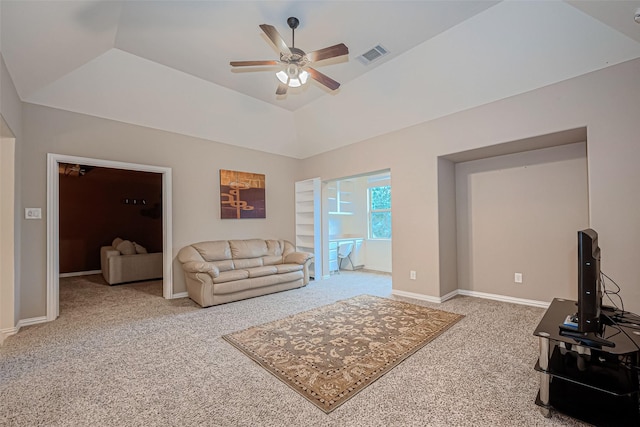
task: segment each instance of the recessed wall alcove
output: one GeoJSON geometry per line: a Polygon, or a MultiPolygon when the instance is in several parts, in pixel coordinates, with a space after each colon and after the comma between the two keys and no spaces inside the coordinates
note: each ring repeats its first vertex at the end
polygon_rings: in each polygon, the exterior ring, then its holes
{"type": "Polygon", "coordinates": [[[589,201],[587,163],[587,128],[581,127],[438,157],[439,261],[441,297],[458,294],[480,296],[536,305],[546,305],[553,297],[576,298],[577,268],[577,230],[589,227],[589,201]],[[523,274],[522,283],[515,283],[514,273],[523,274]]]}

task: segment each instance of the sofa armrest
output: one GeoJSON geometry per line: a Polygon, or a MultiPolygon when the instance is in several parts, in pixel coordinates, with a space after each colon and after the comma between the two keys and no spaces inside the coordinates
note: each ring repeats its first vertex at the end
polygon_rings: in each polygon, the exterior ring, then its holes
{"type": "Polygon", "coordinates": [[[109,258],[113,256],[120,256],[121,254],[122,253],[118,250],[112,247],[104,247],[104,256],[107,258],[109,258]]]}
{"type": "Polygon", "coordinates": [[[285,264],[289,263],[300,264],[304,264],[309,260],[313,258],[315,256],[311,253],[305,252],[292,252],[285,256],[284,260],[283,260],[285,264]]]}
{"type": "Polygon", "coordinates": [[[102,246],[100,250],[101,266],[101,271],[103,276],[108,283],[111,283],[110,270],[109,266],[110,262],[109,260],[113,257],[121,256],[120,252],[112,246],[102,246]]]}
{"type": "Polygon", "coordinates": [[[214,278],[218,277],[220,273],[219,268],[212,263],[208,262],[203,262],[191,261],[182,264],[182,267],[185,272],[192,273],[208,273],[214,278]]]}

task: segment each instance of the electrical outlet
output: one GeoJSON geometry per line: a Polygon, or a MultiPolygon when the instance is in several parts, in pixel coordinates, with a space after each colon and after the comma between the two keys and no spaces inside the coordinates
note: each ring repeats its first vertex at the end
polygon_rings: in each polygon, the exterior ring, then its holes
{"type": "Polygon", "coordinates": [[[522,283],[523,281],[523,277],[522,273],[515,273],[514,278],[514,282],[517,283],[522,283]]]}
{"type": "Polygon", "coordinates": [[[410,279],[412,280],[416,280],[416,271],[410,271],[410,279]]]}

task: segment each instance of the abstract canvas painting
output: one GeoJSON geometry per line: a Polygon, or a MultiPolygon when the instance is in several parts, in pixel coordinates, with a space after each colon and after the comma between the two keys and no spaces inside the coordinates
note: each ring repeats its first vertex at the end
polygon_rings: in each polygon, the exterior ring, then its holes
{"type": "Polygon", "coordinates": [[[234,171],[220,169],[220,184],[221,218],[225,219],[258,218],[266,218],[266,208],[265,197],[266,191],[264,174],[234,171]]]}

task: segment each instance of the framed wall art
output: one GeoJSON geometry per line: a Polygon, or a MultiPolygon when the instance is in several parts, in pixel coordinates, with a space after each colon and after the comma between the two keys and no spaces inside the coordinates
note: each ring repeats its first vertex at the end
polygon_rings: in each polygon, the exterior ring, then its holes
{"type": "Polygon", "coordinates": [[[221,214],[222,219],[265,218],[266,218],[266,202],[265,197],[266,193],[265,180],[265,175],[263,174],[226,170],[220,169],[220,192],[221,214]]]}

